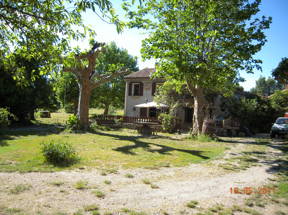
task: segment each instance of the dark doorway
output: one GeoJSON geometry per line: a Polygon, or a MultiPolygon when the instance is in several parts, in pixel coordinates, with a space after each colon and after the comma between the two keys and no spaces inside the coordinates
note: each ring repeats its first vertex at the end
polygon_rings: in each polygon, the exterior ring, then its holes
{"type": "Polygon", "coordinates": [[[149,109],[149,117],[151,117],[156,118],[157,116],[157,109],[154,107],[150,108],[149,109]]]}
{"type": "Polygon", "coordinates": [[[193,113],[193,108],[186,107],[184,108],[185,114],[185,120],[184,118],[185,123],[192,123],[193,113]]]}
{"type": "Polygon", "coordinates": [[[140,108],[140,117],[147,117],[147,108],[140,108]]]}

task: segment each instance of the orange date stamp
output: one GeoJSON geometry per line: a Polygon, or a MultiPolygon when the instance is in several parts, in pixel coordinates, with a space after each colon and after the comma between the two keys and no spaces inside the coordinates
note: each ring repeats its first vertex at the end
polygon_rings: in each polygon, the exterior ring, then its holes
{"type": "Polygon", "coordinates": [[[264,186],[262,187],[255,188],[251,187],[245,187],[241,188],[237,187],[230,187],[230,193],[233,194],[243,194],[247,195],[256,194],[270,194],[270,193],[275,191],[275,188],[267,187],[264,186]]]}

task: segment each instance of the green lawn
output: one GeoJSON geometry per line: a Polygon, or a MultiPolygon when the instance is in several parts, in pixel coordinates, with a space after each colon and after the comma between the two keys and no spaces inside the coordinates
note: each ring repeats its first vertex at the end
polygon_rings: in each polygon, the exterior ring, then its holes
{"type": "MultiPolygon", "coordinates": [[[[173,138],[173,135],[163,134],[153,138],[147,138],[141,137],[133,130],[124,129],[111,131],[99,131],[92,133],[81,133],[77,134],[73,133],[58,132],[51,126],[42,126],[45,121],[41,120],[41,126],[26,128],[12,129],[1,132],[0,141],[0,171],[20,171],[24,172],[31,171],[49,171],[62,170],[66,168],[55,167],[51,165],[45,164],[44,159],[41,153],[41,143],[46,142],[51,140],[71,143],[79,154],[81,158],[80,163],[68,168],[69,169],[84,167],[87,168],[110,169],[129,168],[155,168],[163,166],[182,166],[194,163],[205,161],[220,155],[224,151],[225,147],[224,143],[210,142],[198,142],[194,140],[183,139],[181,140],[173,138]]],[[[58,121],[65,121],[64,113],[52,114],[52,118],[47,124],[58,121]]]]}

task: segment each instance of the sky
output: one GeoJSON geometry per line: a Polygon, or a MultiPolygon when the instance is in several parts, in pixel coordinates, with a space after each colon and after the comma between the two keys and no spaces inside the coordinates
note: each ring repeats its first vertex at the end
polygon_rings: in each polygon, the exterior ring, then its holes
{"type": "MultiPolygon", "coordinates": [[[[245,72],[241,72],[241,77],[245,78],[245,82],[241,83],[245,90],[249,90],[253,87],[255,87],[255,82],[260,76],[269,77],[273,69],[276,68],[283,57],[288,57],[288,0],[262,0],[259,15],[272,16],[272,23],[269,29],[265,31],[267,38],[267,43],[263,46],[262,50],[255,55],[255,58],[262,60],[262,72],[257,70],[252,74],[248,74],[245,72]]],[[[143,30],[132,29],[126,29],[121,34],[117,33],[115,26],[104,22],[97,16],[91,12],[86,12],[83,17],[84,23],[93,28],[96,32],[96,40],[100,42],[104,42],[108,43],[114,41],[117,45],[119,47],[127,49],[129,54],[138,57],[138,66],[140,70],[146,67],[154,67],[155,63],[155,60],[144,61],[142,60],[140,51],[141,47],[141,41],[148,36],[143,30]]],[[[78,45],[82,48],[88,48],[88,41],[82,41],[72,45],[78,45]]],[[[119,5],[115,5],[116,11],[119,5]]]]}

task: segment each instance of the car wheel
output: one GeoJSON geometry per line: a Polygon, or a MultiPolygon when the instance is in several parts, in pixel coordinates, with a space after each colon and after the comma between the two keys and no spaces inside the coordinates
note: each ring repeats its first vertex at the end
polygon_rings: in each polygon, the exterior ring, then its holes
{"type": "Polygon", "coordinates": [[[270,133],[270,138],[275,138],[275,133],[273,132],[270,133]]]}

